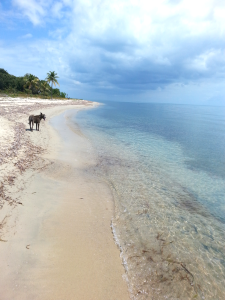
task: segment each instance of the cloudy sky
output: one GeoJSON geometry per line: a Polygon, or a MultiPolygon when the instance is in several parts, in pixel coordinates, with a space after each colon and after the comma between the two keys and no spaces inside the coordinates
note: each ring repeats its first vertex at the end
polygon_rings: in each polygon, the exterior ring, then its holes
{"type": "Polygon", "coordinates": [[[22,76],[26,73],[37,75],[40,79],[44,79],[48,71],[55,71],[59,74],[60,89],[68,93],[70,97],[76,97],[93,100],[111,100],[124,101],[185,103],[208,104],[225,104],[225,0],[86,0],[0,0],[0,66],[12,74],[22,76]]]}

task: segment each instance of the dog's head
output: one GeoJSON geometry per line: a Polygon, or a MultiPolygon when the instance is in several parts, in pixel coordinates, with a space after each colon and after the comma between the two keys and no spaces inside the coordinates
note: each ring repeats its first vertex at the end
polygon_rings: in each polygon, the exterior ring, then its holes
{"type": "Polygon", "coordinates": [[[40,113],[41,119],[44,119],[45,121],[46,118],[45,114],[40,113]]]}

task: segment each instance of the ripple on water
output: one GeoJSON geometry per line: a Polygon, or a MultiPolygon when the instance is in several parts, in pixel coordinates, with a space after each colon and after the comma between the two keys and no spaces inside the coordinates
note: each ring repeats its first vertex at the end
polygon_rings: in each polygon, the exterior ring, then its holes
{"type": "Polygon", "coordinates": [[[224,250],[225,242],[225,236],[221,229],[222,223],[213,217],[209,210],[199,203],[193,193],[164,175],[162,170],[157,169],[157,166],[148,167],[136,158],[128,155],[124,158],[118,154],[114,156],[101,150],[97,164],[92,171],[99,176],[104,176],[113,190],[116,206],[116,213],[112,223],[121,250],[129,284],[129,288],[134,299],[223,299],[225,292],[224,284],[225,280],[224,250]]]}
{"type": "MultiPolygon", "coordinates": [[[[107,127],[102,126],[107,122],[98,119],[95,124],[103,123],[97,128],[91,126],[86,132],[95,146],[98,156],[98,162],[94,168],[87,170],[105,179],[110,185],[114,195],[115,203],[115,216],[112,221],[112,228],[116,241],[119,246],[125,269],[130,292],[133,299],[172,299],[196,299],[219,300],[225,299],[225,230],[225,208],[224,203],[225,181],[213,173],[209,173],[206,165],[203,171],[193,158],[183,154],[180,144],[175,141],[178,125],[174,123],[173,131],[168,130],[166,138],[173,141],[168,141],[155,134],[150,134],[143,128],[136,130],[133,119],[129,128],[121,128],[113,123],[107,127]]],[[[192,141],[191,133],[196,134],[195,126],[186,119],[181,136],[192,141]],[[191,128],[190,134],[187,132],[191,128]]],[[[151,123],[150,131],[155,126],[156,130],[163,130],[160,123],[163,119],[157,120],[151,123]]],[[[196,115],[196,121],[199,125],[199,115],[196,115]]],[[[142,127],[149,125],[144,123],[142,117],[142,127]]],[[[198,142],[198,136],[194,137],[198,142]]]]}

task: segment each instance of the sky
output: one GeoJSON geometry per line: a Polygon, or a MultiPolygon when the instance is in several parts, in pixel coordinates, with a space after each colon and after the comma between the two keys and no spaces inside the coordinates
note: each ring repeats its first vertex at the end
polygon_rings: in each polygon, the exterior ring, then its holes
{"type": "Polygon", "coordinates": [[[22,76],[27,73],[33,74],[44,80],[48,71],[54,71],[59,75],[60,90],[66,92],[71,97],[101,101],[105,100],[191,104],[218,105],[225,105],[225,0],[219,0],[81,0],[0,0],[0,67],[17,76],[22,76]]]}

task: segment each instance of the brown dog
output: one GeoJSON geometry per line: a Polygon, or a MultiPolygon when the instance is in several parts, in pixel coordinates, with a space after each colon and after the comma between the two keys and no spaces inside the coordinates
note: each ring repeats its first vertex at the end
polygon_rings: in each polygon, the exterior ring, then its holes
{"type": "Polygon", "coordinates": [[[41,119],[44,119],[45,121],[46,117],[45,114],[40,113],[40,115],[36,115],[36,116],[33,115],[29,116],[29,123],[28,123],[30,126],[30,130],[33,131],[33,126],[35,122],[36,125],[36,130],[40,131],[39,130],[39,128],[41,119]]]}

